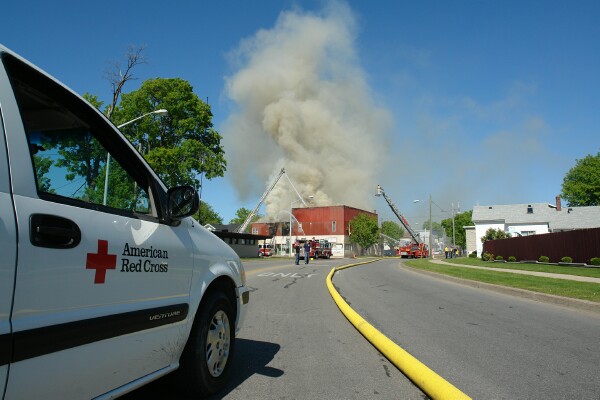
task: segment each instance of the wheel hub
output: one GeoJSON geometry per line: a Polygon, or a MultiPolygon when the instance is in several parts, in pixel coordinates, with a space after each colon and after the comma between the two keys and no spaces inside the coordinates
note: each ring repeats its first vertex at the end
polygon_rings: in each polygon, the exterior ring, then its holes
{"type": "Polygon", "coordinates": [[[229,354],[230,344],[231,346],[230,329],[230,324],[226,313],[220,310],[213,317],[210,324],[207,337],[206,354],[206,360],[209,372],[214,377],[219,377],[222,373],[226,365],[229,354]]]}

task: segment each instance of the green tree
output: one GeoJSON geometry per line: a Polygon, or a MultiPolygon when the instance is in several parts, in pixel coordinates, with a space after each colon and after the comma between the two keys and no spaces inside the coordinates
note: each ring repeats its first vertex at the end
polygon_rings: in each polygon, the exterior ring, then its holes
{"type": "Polygon", "coordinates": [[[486,232],[484,236],[481,237],[481,242],[484,243],[490,240],[494,240],[510,238],[512,234],[505,232],[505,231],[498,228],[498,229],[489,228],[486,232]]]}
{"type": "Polygon", "coordinates": [[[600,152],[594,156],[589,155],[582,159],[576,161],[576,165],[570,169],[563,179],[561,197],[565,199],[569,206],[600,206],[600,152]]]}
{"type": "Polygon", "coordinates": [[[350,221],[350,241],[359,245],[361,249],[361,255],[369,247],[378,242],[379,230],[376,218],[367,214],[361,213],[350,221]]]}
{"type": "MultiPolygon", "coordinates": [[[[81,191],[77,191],[74,197],[87,201],[92,201],[97,198],[101,178],[101,174],[104,170],[106,158],[106,152],[94,137],[84,128],[74,128],[57,131],[46,131],[40,135],[42,147],[46,150],[52,150],[59,155],[53,161],[36,159],[36,162],[42,161],[37,172],[47,173],[51,166],[65,169],[65,179],[69,181],[82,180],[81,191]]],[[[40,182],[43,186],[47,183],[43,177],[40,182]]]]}
{"type": "MultiPolygon", "coordinates": [[[[100,204],[103,200],[104,180],[106,168],[107,152],[84,127],[74,129],[63,129],[59,132],[48,131],[41,137],[42,147],[46,150],[52,149],[55,154],[53,160],[48,157],[36,156],[36,171],[40,188],[45,191],[56,192],[46,175],[51,167],[64,168],[66,172],[65,177],[66,181],[83,181],[81,185],[71,196],[75,198],[100,204]]],[[[103,110],[104,114],[110,119],[118,101],[125,83],[134,78],[131,70],[138,65],[146,62],[142,54],[143,48],[130,47],[126,56],[127,60],[127,67],[121,68],[117,62],[107,74],[107,78],[112,86],[112,103],[103,110]]],[[[115,161],[111,168],[111,181],[109,187],[109,205],[120,208],[138,208],[136,203],[140,197],[136,194],[142,192],[131,179],[121,179],[127,175],[115,161]]],[[[84,92],[83,97],[96,108],[102,111],[103,102],[97,96],[84,92]]]]}
{"type": "Polygon", "coordinates": [[[202,225],[209,224],[213,224],[211,225],[217,224],[222,225],[223,223],[222,217],[207,203],[201,200],[199,209],[194,218],[198,220],[202,225]]]}
{"type": "Polygon", "coordinates": [[[116,121],[124,122],[158,109],[167,109],[168,115],[148,117],[123,128],[123,132],[144,156],[168,187],[187,184],[196,187],[200,185],[199,176],[203,175],[208,179],[223,176],[226,166],[220,134],[213,127],[211,110],[209,105],[201,100],[193,91],[191,84],[183,79],[175,78],[169,79],[157,78],[145,81],[137,91],[122,95],[122,99],[112,117],[116,121]],[[154,118],[160,118],[161,123],[157,124],[154,118]]]}
{"type": "Polygon", "coordinates": [[[401,227],[396,223],[392,221],[384,221],[381,225],[381,233],[390,237],[394,239],[399,239],[403,237],[404,233],[404,229],[401,227]]]}
{"type": "MultiPolygon", "coordinates": [[[[236,217],[230,220],[229,224],[235,224],[240,225],[244,223],[248,216],[252,211],[243,207],[240,207],[236,212],[236,217]]],[[[261,218],[262,216],[258,213],[251,219],[251,223],[255,222],[261,218]]],[[[246,232],[248,232],[250,228],[250,223],[246,229],[246,232]]]]}
{"type": "Polygon", "coordinates": [[[97,109],[101,111],[104,104],[104,102],[100,101],[97,96],[87,92],[82,95],[82,97],[86,100],[93,106],[97,109]]]}
{"type": "MultiPolygon", "coordinates": [[[[36,175],[38,184],[38,190],[50,193],[54,193],[55,191],[52,187],[50,178],[47,176],[53,164],[53,160],[49,157],[45,157],[37,154],[37,150],[35,150],[34,154],[33,152],[35,171],[36,175]]],[[[41,149],[45,149],[42,145],[41,149]]]]}
{"type": "MultiPolygon", "coordinates": [[[[466,230],[462,227],[467,226],[473,226],[472,215],[472,210],[470,210],[465,212],[454,215],[454,230],[456,245],[462,248],[466,248],[466,230]]],[[[441,220],[441,224],[444,230],[447,237],[451,238],[453,237],[452,232],[453,226],[452,222],[452,218],[441,220]]]]}

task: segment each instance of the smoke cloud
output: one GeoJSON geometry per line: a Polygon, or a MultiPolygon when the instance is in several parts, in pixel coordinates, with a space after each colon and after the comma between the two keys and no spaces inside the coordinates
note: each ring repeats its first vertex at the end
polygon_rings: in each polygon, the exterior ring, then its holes
{"type": "MultiPolygon", "coordinates": [[[[226,79],[226,95],[235,105],[235,109],[221,129],[228,158],[228,170],[241,197],[260,194],[270,185],[283,166],[300,195],[314,197],[312,205],[321,206],[342,204],[365,209],[373,209],[375,188],[379,175],[386,167],[389,143],[388,134],[391,127],[391,116],[386,110],[376,105],[355,51],[356,19],[345,3],[332,3],[318,15],[297,10],[282,12],[273,28],[258,31],[253,37],[244,40],[232,55],[232,60],[239,69],[226,79]]],[[[276,220],[282,211],[289,210],[291,202],[299,199],[286,178],[282,178],[265,201],[267,218],[276,220]]]]}

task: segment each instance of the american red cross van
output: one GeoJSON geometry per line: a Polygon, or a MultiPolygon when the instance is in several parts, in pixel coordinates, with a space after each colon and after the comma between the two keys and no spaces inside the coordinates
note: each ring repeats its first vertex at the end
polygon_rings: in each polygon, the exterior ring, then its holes
{"type": "Polygon", "coordinates": [[[113,399],[172,371],[176,388],[198,398],[216,392],[224,385],[230,368],[237,330],[241,327],[249,299],[243,266],[232,249],[190,217],[197,211],[199,198],[193,187],[184,186],[167,189],[132,145],[104,115],[59,82],[8,49],[0,45],[0,396],[4,399],[113,399]]]}

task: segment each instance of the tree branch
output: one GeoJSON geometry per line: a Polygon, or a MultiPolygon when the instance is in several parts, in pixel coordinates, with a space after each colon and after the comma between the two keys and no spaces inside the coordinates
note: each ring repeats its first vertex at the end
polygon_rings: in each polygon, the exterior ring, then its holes
{"type": "Polygon", "coordinates": [[[112,101],[106,112],[107,117],[110,119],[117,104],[123,88],[126,82],[137,79],[134,76],[132,71],[135,66],[148,63],[143,53],[145,46],[129,46],[126,55],[126,60],[127,64],[124,70],[121,67],[118,61],[113,62],[111,68],[105,72],[105,77],[109,82],[112,88],[112,101]]]}

